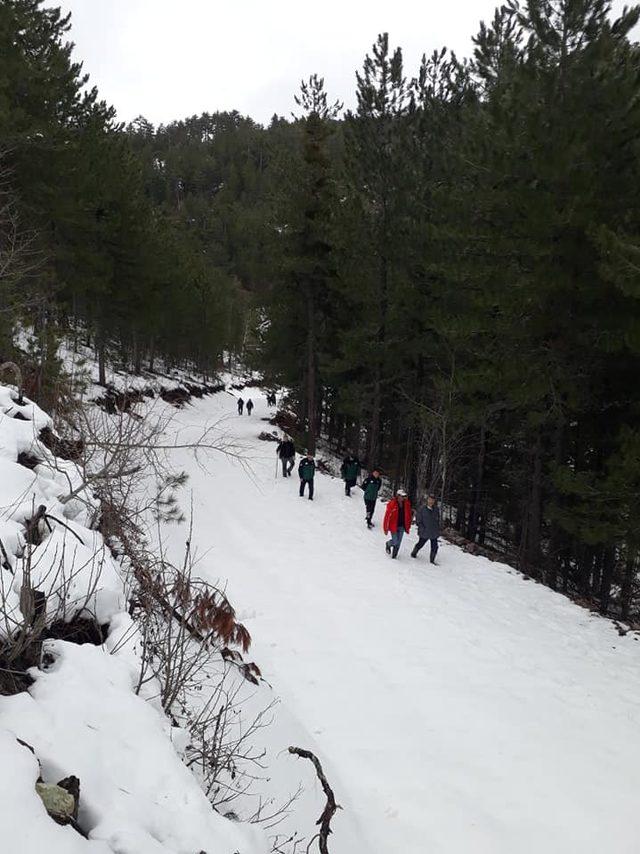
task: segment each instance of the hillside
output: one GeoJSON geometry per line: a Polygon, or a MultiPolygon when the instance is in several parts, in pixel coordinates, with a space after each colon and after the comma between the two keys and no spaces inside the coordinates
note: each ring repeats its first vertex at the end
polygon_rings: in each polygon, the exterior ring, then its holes
{"type": "MultiPolygon", "coordinates": [[[[83,484],[85,473],[77,462],[54,455],[50,417],[26,399],[20,402],[16,390],[0,386],[0,541],[2,548],[0,614],[0,849],[8,854],[69,854],[88,851],[103,854],[180,854],[187,851],[214,854],[266,854],[268,841],[258,829],[229,820],[213,810],[197,781],[184,762],[189,734],[170,720],[160,694],[162,667],[143,681],[145,656],[150,655],[142,616],[132,620],[132,595],[140,597],[142,588],[126,560],[117,559],[100,532],[105,508],[83,484]]],[[[153,619],[163,626],[159,613],[153,619]]]]}
{"type": "MultiPolygon", "coordinates": [[[[252,417],[238,417],[231,394],[210,397],[181,412],[173,426],[181,439],[220,419],[251,469],[214,454],[198,465],[185,454],[179,464],[188,471],[200,571],[227,580],[230,597],[242,605],[242,617],[255,639],[252,653],[285,709],[278,713],[293,716],[324,763],[344,812],[336,814],[331,850],[337,854],[424,854],[570,852],[635,853],[638,827],[635,785],[639,760],[640,681],[638,633],[621,636],[613,624],[504,566],[443,543],[436,568],[423,558],[411,560],[407,540],[396,563],[384,554],[380,504],[372,532],[365,528],[361,492],[345,498],[340,480],[319,475],[314,503],[297,497],[297,478],[275,477],[275,445],[257,438],[269,413],[262,396],[249,389],[256,407],[252,417]]],[[[178,552],[185,532],[174,528],[164,530],[165,546],[178,552]]]]}

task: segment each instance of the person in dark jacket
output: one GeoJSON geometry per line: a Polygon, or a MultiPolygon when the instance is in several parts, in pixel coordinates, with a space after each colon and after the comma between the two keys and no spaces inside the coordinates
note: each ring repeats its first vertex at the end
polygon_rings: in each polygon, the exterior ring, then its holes
{"type": "Polygon", "coordinates": [[[416,520],[419,538],[411,553],[411,557],[417,558],[419,552],[429,539],[430,543],[430,563],[434,565],[438,549],[438,538],[440,530],[440,514],[435,495],[428,494],[426,506],[420,508],[416,515],[416,520]]]}
{"type": "Polygon", "coordinates": [[[254,409],[254,405],[251,399],[248,399],[248,400],[246,404],[247,413],[250,417],[253,407],[254,409]]]}
{"type": "Polygon", "coordinates": [[[391,539],[386,542],[385,547],[386,553],[391,555],[394,560],[397,557],[404,533],[409,533],[411,522],[411,506],[405,490],[401,488],[396,491],[396,496],[388,502],[383,523],[384,534],[391,533],[391,539]]]}
{"type": "Polygon", "coordinates": [[[283,478],[291,475],[295,462],[295,447],[294,443],[290,438],[285,436],[278,442],[277,449],[277,455],[281,461],[283,478]]]}
{"type": "Polygon", "coordinates": [[[244,402],[244,400],[240,397],[239,396],[237,403],[238,414],[241,415],[243,414],[244,402]]]}
{"type": "Polygon", "coordinates": [[[358,459],[353,454],[349,453],[344,459],[341,466],[341,476],[345,483],[345,494],[349,497],[351,494],[351,489],[355,486],[361,470],[361,465],[358,459]]]}
{"type": "Polygon", "coordinates": [[[313,500],[314,490],[314,479],[316,467],[312,453],[307,453],[307,455],[301,459],[298,469],[300,484],[299,494],[302,498],[304,494],[305,486],[308,485],[309,496],[309,500],[313,500]]]}
{"type": "Polygon", "coordinates": [[[382,485],[382,483],[378,469],[373,469],[370,475],[361,483],[360,487],[364,493],[364,501],[366,509],[366,524],[369,529],[373,527],[372,520],[379,491],[382,485]]]}

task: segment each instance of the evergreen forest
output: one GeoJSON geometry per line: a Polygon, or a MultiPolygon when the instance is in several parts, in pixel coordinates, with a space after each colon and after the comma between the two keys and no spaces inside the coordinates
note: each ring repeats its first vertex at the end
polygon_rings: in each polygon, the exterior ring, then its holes
{"type": "Polygon", "coordinates": [[[640,600],[640,46],[632,39],[640,6],[614,17],[609,0],[510,0],[478,28],[471,56],[461,58],[444,49],[425,55],[418,68],[405,68],[402,51],[385,32],[377,36],[354,77],[355,107],[346,110],[325,87],[321,69],[291,90],[292,115],[274,117],[266,126],[236,112],[210,112],[155,126],[143,117],[122,125],[74,57],[70,18],[39,0],[4,0],[0,5],[0,362],[17,361],[23,367],[28,393],[41,402],[60,370],[57,344],[63,337],[93,348],[105,383],[106,365],[115,363],[134,373],[164,365],[186,367],[207,379],[234,363],[261,373],[268,387],[285,390],[298,448],[351,450],[417,499],[435,491],[457,531],[468,540],[501,553],[532,578],[626,620],[638,614],[640,600]],[[29,353],[19,349],[19,330],[27,326],[34,331],[29,353]]]}

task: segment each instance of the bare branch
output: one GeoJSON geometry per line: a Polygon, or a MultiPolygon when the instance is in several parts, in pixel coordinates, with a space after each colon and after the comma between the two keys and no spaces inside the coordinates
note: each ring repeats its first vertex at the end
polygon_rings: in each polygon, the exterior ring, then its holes
{"type": "Polygon", "coordinates": [[[316,823],[321,827],[318,836],[320,854],[329,854],[328,843],[328,838],[332,831],[330,825],[333,816],[337,810],[342,808],[336,803],[333,791],[326,778],[319,760],[311,751],[304,749],[290,746],[288,749],[289,753],[308,759],[313,763],[317,775],[327,799],[325,807],[320,817],[316,823]]]}

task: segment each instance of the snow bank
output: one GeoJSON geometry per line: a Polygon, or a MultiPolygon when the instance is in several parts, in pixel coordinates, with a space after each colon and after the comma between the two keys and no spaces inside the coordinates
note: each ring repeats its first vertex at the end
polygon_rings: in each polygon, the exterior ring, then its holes
{"type": "Polygon", "coordinates": [[[6,620],[0,621],[0,638],[15,630],[21,619],[18,604],[25,571],[30,572],[33,587],[45,594],[48,616],[70,620],[79,612],[88,611],[105,624],[125,605],[123,579],[100,534],[88,529],[87,525],[97,506],[95,500],[88,494],[82,503],[61,504],[61,499],[83,482],[76,464],[55,458],[39,439],[40,430],[51,425],[51,419],[29,400],[19,406],[16,392],[7,387],[0,387],[0,537],[4,553],[0,582],[6,620]],[[27,541],[26,525],[38,512],[41,518],[27,541]],[[29,466],[19,461],[25,455],[29,466]]]}
{"type": "MultiPolygon", "coordinates": [[[[31,690],[0,701],[0,726],[32,746],[41,764],[43,781],[54,783],[71,773],[79,777],[81,785],[79,823],[93,842],[104,842],[104,850],[127,854],[155,854],[209,852],[213,854],[242,854],[266,852],[266,843],[255,833],[215,813],[189,770],[180,762],[171,740],[171,724],[152,704],[143,700],[133,692],[137,674],[128,663],[98,647],[57,641],[47,643],[47,654],[55,660],[45,671],[32,670],[35,683],[31,690]]],[[[26,789],[33,786],[33,769],[24,782],[26,789]]]]}
{"type": "MultiPolygon", "coordinates": [[[[57,825],[48,815],[35,789],[35,784],[40,772],[36,756],[25,746],[20,744],[11,732],[0,728],[0,756],[3,769],[0,773],[0,850],[9,854],[16,852],[23,854],[110,854],[112,850],[105,843],[87,841],[71,828],[57,825]]],[[[0,710],[4,708],[5,698],[0,698],[0,710]]]]}
{"type": "MultiPolygon", "coordinates": [[[[80,645],[58,640],[44,641],[40,668],[29,669],[33,683],[28,691],[0,698],[0,851],[25,854],[198,854],[267,854],[266,838],[256,829],[224,818],[216,813],[174,747],[176,733],[156,702],[146,700],[135,692],[141,665],[132,643],[114,643],[110,637],[104,646],[80,645]],[[59,826],[49,817],[34,787],[39,775],[47,783],[55,783],[72,774],[80,779],[78,826],[89,838],[68,826],[59,826]]],[[[51,427],[51,419],[30,401],[18,406],[14,389],[0,386],[0,591],[1,601],[0,640],[12,637],[22,624],[21,591],[27,572],[33,589],[45,594],[48,621],[91,615],[98,623],[108,625],[117,638],[136,633],[126,613],[125,577],[99,533],[89,527],[98,503],[85,489],[82,501],[63,501],[83,480],[76,464],[56,459],[38,438],[43,427],[51,427]]]]}

